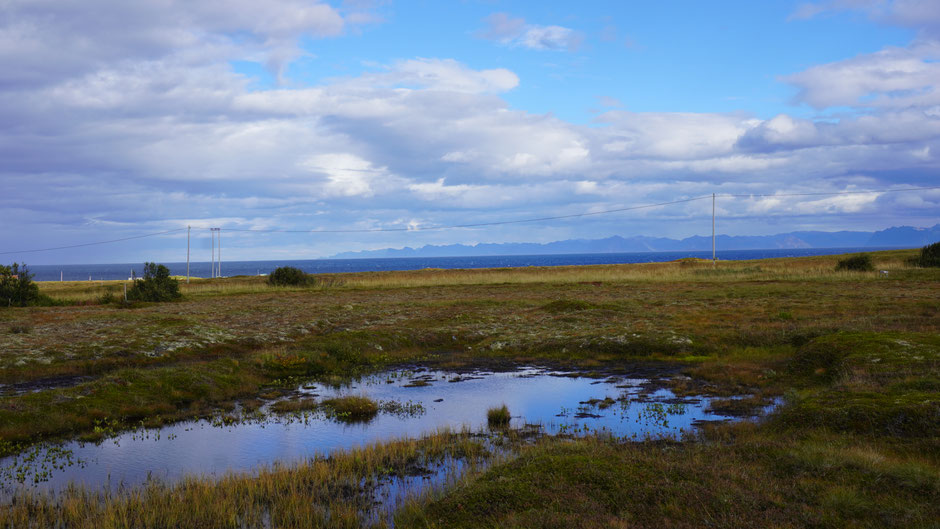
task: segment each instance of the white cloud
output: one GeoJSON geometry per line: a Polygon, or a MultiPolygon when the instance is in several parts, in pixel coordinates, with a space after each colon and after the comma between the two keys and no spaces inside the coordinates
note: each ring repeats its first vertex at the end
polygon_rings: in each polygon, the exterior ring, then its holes
{"type": "MultiPolygon", "coordinates": [[[[348,31],[348,10],[284,0],[262,14],[255,5],[230,4],[239,13],[217,13],[223,4],[209,3],[198,13],[182,12],[178,4],[94,4],[123,10],[112,19],[90,20],[84,13],[43,26],[44,13],[64,14],[59,3],[10,4],[12,15],[0,19],[0,67],[12,74],[0,84],[0,176],[6,188],[0,195],[0,213],[16,222],[0,238],[9,247],[11,237],[32,241],[36,225],[67,232],[84,223],[128,231],[177,227],[190,223],[302,229],[454,224],[610,209],[709,193],[841,190],[851,185],[877,187],[934,178],[940,166],[940,106],[925,89],[934,71],[925,43],[825,66],[795,76],[813,100],[827,97],[827,86],[843,81],[838,101],[861,101],[859,113],[838,120],[816,121],[781,115],[765,121],[743,114],[625,112],[602,98],[609,108],[587,127],[551,116],[513,110],[502,95],[520,85],[518,76],[506,68],[474,68],[450,58],[411,58],[371,67],[371,71],[300,88],[249,88],[248,80],[230,70],[229,61],[251,56],[259,60],[294,49],[300,35],[329,36],[348,31]],[[895,59],[908,68],[899,79],[891,79],[895,59]]],[[[858,198],[832,202],[794,199],[761,210],[743,203],[726,203],[727,215],[838,214],[878,207],[912,210],[915,206],[878,198],[875,205],[858,198]]],[[[621,226],[598,217],[581,224],[523,227],[479,234],[482,240],[582,236],[604,232],[587,226],[621,226]]],[[[505,16],[488,37],[521,47],[533,29],[545,47],[571,36],[505,16]]],[[[699,204],[637,212],[652,224],[629,228],[649,233],[663,217],[673,222],[703,214],[699,204]]],[[[926,217],[940,198],[926,196],[915,207],[926,217]]]]}
{"type": "Polygon", "coordinates": [[[530,49],[543,50],[576,50],[580,45],[582,38],[575,32],[569,28],[554,26],[533,26],[527,29],[518,39],[519,44],[530,49]]]}
{"type": "Polygon", "coordinates": [[[313,183],[313,194],[327,196],[342,196],[349,197],[353,196],[370,197],[374,194],[373,184],[378,181],[387,181],[393,177],[385,167],[375,167],[368,161],[350,153],[329,153],[308,157],[300,162],[301,167],[313,173],[326,175],[327,179],[326,183],[313,183]]]}
{"type": "Polygon", "coordinates": [[[900,108],[940,104],[940,43],[933,41],[924,41],[905,48],[890,47],[875,53],[862,55],[846,60],[815,66],[802,72],[784,77],[785,81],[795,85],[800,89],[797,99],[820,109],[835,106],[850,106],[880,108],[900,108]]]}
{"type": "Polygon", "coordinates": [[[867,14],[871,19],[881,23],[918,29],[925,36],[940,37],[940,2],[936,0],[827,0],[829,1],[804,3],[798,6],[790,16],[790,20],[804,20],[809,19],[832,12],[847,11],[860,11],[867,14]]]}
{"type": "Polygon", "coordinates": [[[423,58],[402,61],[393,66],[389,73],[365,77],[366,82],[374,81],[398,84],[412,84],[437,90],[476,93],[495,93],[509,91],[518,85],[520,79],[512,72],[503,68],[483,70],[472,70],[452,59],[432,59],[423,58]]]}
{"type": "Polygon", "coordinates": [[[279,73],[287,62],[300,54],[295,42],[300,36],[329,37],[342,34],[349,24],[336,9],[325,3],[296,0],[272,0],[268,2],[208,0],[197,2],[170,0],[159,2],[128,2],[117,0],[88,0],[80,2],[61,2],[54,0],[9,0],[0,5],[0,64],[4,65],[4,85],[37,86],[58,82],[62,77],[88,74],[104,67],[114,68],[126,61],[153,61],[171,57],[194,64],[204,64],[231,57],[235,52],[243,58],[256,58],[279,73]]]}
{"type": "Polygon", "coordinates": [[[731,154],[739,137],[755,123],[754,119],[744,115],[676,113],[637,113],[622,111],[611,111],[598,116],[598,121],[607,124],[609,140],[603,147],[605,151],[632,157],[672,159],[691,159],[731,154]]]}
{"type": "Polygon", "coordinates": [[[523,18],[514,18],[505,13],[494,13],[485,19],[487,25],[486,29],[477,33],[482,38],[496,41],[506,45],[523,47],[535,50],[550,50],[573,51],[577,50],[583,41],[583,36],[578,32],[566,27],[554,25],[545,26],[526,23],[523,18]]]}

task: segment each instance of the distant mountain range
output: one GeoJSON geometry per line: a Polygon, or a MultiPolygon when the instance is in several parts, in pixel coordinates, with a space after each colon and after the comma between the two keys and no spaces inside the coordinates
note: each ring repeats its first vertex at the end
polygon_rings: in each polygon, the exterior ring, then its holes
{"type": "MultiPolygon", "coordinates": [[[[418,248],[385,249],[340,253],[331,257],[340,259],[410,257],[444,257],[498,255],[534,255],[592,253],[613,253],[683,251],[705,251],[711,249],[711,236],[695,236],[679,240],[674,239],[640,236],[628,237],[613,236],[602,239],[574,239],[545,243],[484,243],[473,245],[428,245],[418,248]]],[[[715,238],[718,250],[812,248],[901,247],[919,247],[940,241],[940,223],[930,228],[894,227],[874,232],[850,231],[829,232],[813,231],[792,232],[767,236],[736,236],[720,235],[715,238]]]]}

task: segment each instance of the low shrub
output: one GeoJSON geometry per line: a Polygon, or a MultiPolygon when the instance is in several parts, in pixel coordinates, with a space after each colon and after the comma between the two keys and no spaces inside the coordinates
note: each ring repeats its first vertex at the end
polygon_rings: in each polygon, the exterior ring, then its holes
{"type": "Polygon", "coordinates": [[[915,265],[922,267],[940,267],[940,242],[936,242],[922,248],[919,256],[915,260],[915,265]]]}
{"type": "Polygon", "coordinates": [[[0,306],[18,306],[22,307],[37,304],[41,299],[38,286],[32,280],[33,274],[29,273],[27,266],[14,263],[9,266],[0,265],[0,306]]]}
{"type": "Polygon", "coordinates": [[[142,279],[135,280],[133,285],[127,292],[127,300],[132,301],[147,301],[156,302],[171,301],[181,297],[178,281],[170,276],[168,267],[148,262],[144,264],[144,275],[142,279]]]}
{"type": "Polygon", "coordinates": [[[865,253],[863,253],[840,260],[839,261],[835,270],[860,271],[871,271],[875,269],[870,255],[865,253]]]}
{"type": "Polygon", "coordinates": [[[268,276],[268,283],[274,286],[302,286],[307,285],[310,281],[309,275],[297,268],[286,266],[275,268],[275,270],[268,276]]]}
{"type": "Polygon", "coordinates": [[[97,298],[97,303],[104,305],[110,304],[116,301],[117,299],[114,292],[110,287],[106,292],[97,298]]]}
{"type": "Polygon", "coordinates": [[[28,334],[32,331],[32,327],[27,324],[14,324],[9,327],[9,334],[28,334]]]}

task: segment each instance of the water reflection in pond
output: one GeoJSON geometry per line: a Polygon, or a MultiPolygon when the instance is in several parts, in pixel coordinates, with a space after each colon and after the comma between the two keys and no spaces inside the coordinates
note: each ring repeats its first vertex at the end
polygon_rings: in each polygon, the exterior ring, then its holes
{"type": "Polygon", "coordinates": [[[33,470],[18,474],[13,458],[0,459],[8,492],[12,483],[22,478],[25,486],[54,491],[71,481],[94,487],[137,485],[152,477],[171,482],[187,474],[218,474],[228,471],[246,471],[263,464],[292,461],[385,440],[420,436],[443,428],[480,430],[486,428],[486,409],[506,404],[512,414],[511,427],[538,424],[545,433],[581,433],[602,430],[623,438],[675,436],[693,428],[696,421],[727,418],[706,412],[708,398],[678,400],[667,389],[654,389],[649,380],[616,376],[601,379],[528,367],[517,371],[456,373],[427,370],[385,372],[352,381],[349,385],[338,387],[319,384],[299,386],[296,398],[313,398],[318,401],[342,395],[362,395],[384,403],[383,410],[368,422],[346,423],[319,411],[282,416],[267,414],[261,419],[241,421],[199,420],[121,434],[99,444],[68,442],[53,449],[81,463],[53,469],[33,464],[33,470]]]}

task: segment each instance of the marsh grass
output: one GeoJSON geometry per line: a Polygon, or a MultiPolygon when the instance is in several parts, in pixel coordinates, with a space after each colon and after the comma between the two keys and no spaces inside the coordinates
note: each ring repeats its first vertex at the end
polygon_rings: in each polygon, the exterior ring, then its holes
{"type": "Polygon", "coordinates": [[[273,403],[270,408],[272,412],[280,414],[288,414],[297,413],[305,411],[311,411],[318,408],[318,404],[316,400],[312,398],[306,398],[302,399],[280,400],[273,403]]]}
{"type": "Polygon", "coordinates": [[[874,252],[879,267],[898,266],[887,281],[876,274],[833,271],[838,256],[690,265],[680,263],[529,269],[423,271],[348,275],[343,287],[290,289],[269,287],[262,276],[194,280],[187,288],[208,290],[188,294],[184,302],[125,310],[112,306],[18,309],[0,312],[4,330],[16,326],[33,329],[28,333],[0,332],[0,384],[78,378],[77,387],[54,387],[36,394],[0,398],[0,434],[21,441],[91,431],[93,418],[112,417],[132,425],[138,421],[171,421],[206,413],[233,398],[255,398],[277,384],[366,373],[399,362],[433,362],[448,369],[488,362],[500,364],[546,360],[577,368],[593,369],[639,362],[685,362],[690,380],[675,383],[673,388],[686,394],[734,395],[763,393],[780,396],[787,388],[785,362],[804,345],[817,338],[842,331],[937,332],[940,309],[935,301],[940,270],[905,268],[904,260],[916,251],[874,252]],[[613,272],[636,278],[659,269],[668,280],[580,281],[613,272]],[[155,374],[168,375],[159,392],[124,379],[149,379],[155,374]],[[365,287],[355,282],[397,277],[394,288],[365,287]],[[473,284],[481,278],[500,279],[500,284],[473,284]],[[405,287],[408,281],[420,279],[427,286],[405,287]],[[166,353],[164,341],[182,343],[166,353]],[[197,379],[168,374],[199,373],[197,379]],[[540,276],[548,282],[519,283],[540,276]],[[798,279],[784,279],[802,270],[798,279]]]}
{"type": "Polygon", "coordinates": [[[379,410],[379,404],[365,396],[360,396],[348,395],[324,400],[321,404],[332,412],[332,416],[338,420],[345,422],[365,422],[369,421],[377,415],[379,410]]]}
{"type": "MultiPolygon", "coordinates": [[[[713,267],[710,261],[682,259],[668,262],[607,265],[473,269],[430,269],[403,271],[320,274],[308,287],[275,287],[268,284],[265,276],[238,276],[226,278],[192,278],[190,283],[180,282],[180,289],[184,296],[196,297],[261,293],[282,293],[314,290],[429,287],[438,286],[523,284],[542,283],[569,284],[605,282],[677,282],[693,280],[724,281],[747,280],[759,281],[778,280],[824,280],[857,279],[855,275],[835,270],[837,262],[845,256],[832,255],[796,258],[785,258],[739,261],[720,261],[713,267]]],[[[110,290],[114,292],[125,281],[60,282],[38,282],[42,293],[56,299],[91,303],[110,290]]],[[[883,270],[911,269],[910,261],[918,255],[918,250],[889,250],[869,253],[876,268],[883,270]]]]}
{"type": "MultiPolygon", "coordinates": [[[[689,442],[614,443],[607,439],[543,439],[481,474],[467,473],[455,487],[414,500],[399,513],[398,527],[700,527],[750,527],[756,519],[778,527],[927,527],[938,518],[940,402],[940,270],[910,267],[906,262],[917,250],[872,252],[874,266],[891,274],[834,270],[840,256],[717,263],[689,261],[632,265],[486,270],[435,270],[337,275],[336,281],[301,288],[271,287],[256,277],[197,280],[182,286],[184,302],[121,309],[113,305],[29,308],[0,311],[0,330],[26,324],[30,333],[0,332],[0,382],[9,383],[82,375],[77,384],[0,398],[0,452],[48,437],[83,435],[212,414],[238,400],[261,407],[259,397],[278,399],[311,376],[321,383],[340,385],[351,376],[398,364],[428,364],[452,367],[540,362],[605,371],[675,373],[665,383],[678,394],[716,397],[716,410],[748,412],[770,399],[782,398],[785,404],[759,424],[712,426],[689,442]],[[154,350],[162,341],[206,335],[205,328],[228,331],[220,342],[198,341],[164,354],[154,350]]],[[[360,474],[317,474],[317,479],[283,468],[277,479],[297,478],[295,485],[265,478],[255,490],[251,478],[142,489],[85,501],[81,495],[0,505],[0,527],[28,526],[28,513],[37,513],[37,524],[78,527],[151,526],[254,526],[264,516],[271,527],[318,526],[326,511],[338,525],[359,523],[360,474]],[[204,501],[196,514],[183,512],[180,502],[204,501]]],[[[101,294],[83,284],[43,284],[44,291],[95,299],[101,294]]],[[[516,430],[494,429],[490,436],[510,439],[516,430]]]]}
{"type": "MultiPolygon", "coordinates": [[[[866,438],[848,438],[819,431],[773,434],[750,423],[711,427],[695,442],[669,442],[623,443],[599,436],[571,439],[547,438],[519,449],[519,455],[426,500],[415,500],[400,510],[395,521],[399,528],[450,528],[513,527],[526,528],[663,527],[694,528],[706,526],[733,528],[767,527],[880,528],[932,528],[940,515],[940,490],[936,462],[922,452],[904,450],[889,441],[866,438]]],[[[936,445],[921,443],[920,451],[936,445]]]]}
{"type": "MultiPolygon", "coordinates": [[[[173,485],[154,480],[141,487],[117,490],[100,490],[74,485],[55,496],[26,490],[18,492],[14,500],[0,508],[0,527],[35,529],[55,527],[112,529],[134,527],[262,528],[267,527],[304,528],[360,528],[375,520],[376,499],[374,493],[380,484],[410,476],[418,476],[444,461],[462,461],[468,469],[489,455],[482,444],[463,433],[442,431],[420,440],[400,440],[309,459],[290,465],[263,466],[251,474],[228,474],[216,479],[191,477],[173,485]]],[[[379,527],[385,523],[379,518],[379,527]]]]}
{"type": "Polygon", "coordinates": [[[504,403],[502,406],[490,408],[487,411],[487,423],[492,428],[503,428],[509,425],[511,418],[510,412],[507,406],[504,403]]]}

